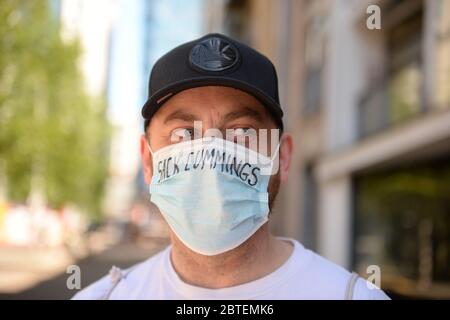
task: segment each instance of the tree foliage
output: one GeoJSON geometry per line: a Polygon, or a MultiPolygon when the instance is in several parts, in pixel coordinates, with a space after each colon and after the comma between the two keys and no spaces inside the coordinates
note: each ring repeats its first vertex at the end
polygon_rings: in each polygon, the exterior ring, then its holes
{"type": "Polygon", "coordinates": [[[37,181],[50,206],[59,207],[67,203],[75,203],[94,216],[98,216],[100,200],[107,171],[107,140],[109,131],[105,117],[105,104],[100,97],[92,98],[85,94],[81,75],[77,66],[81,51],[78,42],[66,43],[61,40],[58,20],[49,9],[47,1],[31,1],[3,0],[0,9],[0,165],[0,174],[6,176],[8,196],[12,201],[25,202],[33,185],[37,181]]]}

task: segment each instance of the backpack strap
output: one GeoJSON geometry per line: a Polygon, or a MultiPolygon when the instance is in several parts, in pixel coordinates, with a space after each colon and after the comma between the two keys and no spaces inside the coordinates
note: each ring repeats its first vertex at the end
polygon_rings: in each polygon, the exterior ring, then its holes
{"type": "Polygon", "coordinates": [[[111,284],[107,291],[101,299],[104,300],[109,300],[110,297],[112,293],[124,276],[124,275],[121,269],[113,265],[109,272],[109,277],[111,281],[111,284]]]}
{"type": "Polygon", "coordinates": [[[345,290],[345,295],[344,299],[347,300],[353,300],[353,298],[354,288],[359,277],[358,273],[352,272],[349,279],[347,283],[346,292],[345,290]]]}

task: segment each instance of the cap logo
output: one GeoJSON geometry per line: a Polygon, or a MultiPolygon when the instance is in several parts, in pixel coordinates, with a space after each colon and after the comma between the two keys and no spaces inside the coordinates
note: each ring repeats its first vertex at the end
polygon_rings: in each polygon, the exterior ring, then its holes
{"type": "Polygon", "coordinates": [[[227,40],[217,37],[210,37],[193,46],[189,58],[191,65],[192,65],[202,70],[209,71],[222,71],[232,67],[239,61],[239,54],[236,48],[227,40]]]}

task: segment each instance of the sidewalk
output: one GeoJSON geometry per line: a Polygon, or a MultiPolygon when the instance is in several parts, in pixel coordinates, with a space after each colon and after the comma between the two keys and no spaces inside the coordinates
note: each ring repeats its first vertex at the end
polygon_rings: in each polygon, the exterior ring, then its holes
{"type": "MultiPolygon", "coordinates": [[[[132,243],[124,243],[116,245],[97,254],[75,262],[66,257],[61,253],[53,253],[53,259],[59,259],[59,262],[55,264],[55,268],[60,271],[55,274],[51,269],[43,267],[45,273],[37,266],[32,264],[36,262],[44,265],[46,259],[52,259],[52,255],[48,253],[45,259],[42,254],[36,253],[35,257],[39,256],[39,259],[28,260],[34,255],[29,253],[26,257],[26,263],[18,272],[28,272],[28,277],[33,277],[41,281],[30,289],[24,290],[17,292],[0,292],[0,300],[5,299],[69,299],[78,291],[67,289],[66,282],[69,275],[64,271],[68,265],[75,264],[79,266],[81,270],[81,287],[83,288],[107,274],[113,265],[122,268],[126,268],[146,259],[158,252],[168,245],[168,242],[164,240],[153,240],[146,243],[145,247],[132,243]]],[[[0,266],[0,282],[4,284],[8,281],[20,288],[20,283],[15,282],[21,277],[13,278],[15,273],[0,266]]],[[[21,278],[30,281],[27,276],[21,278]]]]}

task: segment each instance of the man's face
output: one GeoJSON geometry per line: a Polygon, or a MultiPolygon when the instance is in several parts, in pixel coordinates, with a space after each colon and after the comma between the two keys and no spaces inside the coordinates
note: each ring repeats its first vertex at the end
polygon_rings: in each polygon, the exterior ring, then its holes
{"type": "MultiPolygon", "coordinates": [[[[150,183],[153,172],[151,155],[147,147],[147,139],[153,151],[157,151],[161,148],[179,142],[194,139],[194,135],[202,136],[207,132],[220,131],[223,138],[227,137],[240,142],[244,141],[248,146],[253,145],[258,150],[258,143],[252,144],[250,140],[268,139],[268,152],[272,153],[270,140],[271,136],[270,129],[277,129],[275,122],[266,109],[256,98],[238,89],[216,86],[208,86],[185,90],[170,98],[156,113],[151,120],[146,133],[141,139],[141,154],[143,163],[144,175],[146,183],[150,183]],[[195,131],[199,125],[194,126],[194,122],[201,122],[201,133],[195,131]],[[260,129],[268,129],[264,132],[260,132],[260,129]],[[232,136],[226,134],[233,131],[232,136]],[[263,133],[267,137],[262,137],[263,133]]],[[[291,137],[286,134],[281,138],[279,172],[271,177],[269,185],[269,206],[271,209],[281,181],[286,180],[292,149],[291,137]]]]}

